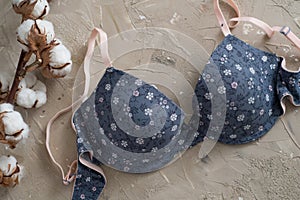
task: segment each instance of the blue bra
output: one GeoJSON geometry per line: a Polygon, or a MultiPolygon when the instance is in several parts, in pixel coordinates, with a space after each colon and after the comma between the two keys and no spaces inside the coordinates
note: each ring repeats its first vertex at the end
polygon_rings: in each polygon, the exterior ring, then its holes
{"type": "MultiPolygon", "coordinates": [[[[185,114],[183,110],[155,87],[132,75],[111,66],[106,48],[103,49],[108,67],[93,93],[84,101],[74,114],[73,121],[77,134],[77,139],[79,158],[78,167],[74,189],[73,199],[97,199],[105,185],[106,179],[100,167],[103,164],[118,170],[131,173],[144,173],[158,170],[171,162],[184,151],[205,139],[230,144],[242,144],[256,140],[266,134],[285,111],[283,101],[284,97],[289,97],[294,105],[300,105],[300,73],[288,71],[285,67],[285,60],[277,55],[254,48],[231,34],[229,28],[219,7],[219,1],[215,0],[215,11],[225,37],[212,54],[199,79],[195,88],[195,96],[193,102],[194,114],[189,122],[184,122],[185,114]]],[[[235,18],[231,21],[250,21],[262,27],[268,33],[278,30],[292,40],[296,45],[300,43],[292,32],[285,27],[270,27],[255,18],[235,18]]],[[[105,36],[101,30],[95,28],[89,43],[88,58],[92,55],[95,39],[98,31],[105,42],[105,36]]],[[[228,1],[230,5],[239,13],[237,7],[233,1],[228,1]]],[[[73,177],[69,172],[69,177],[65,179],[66,183],[73,177]]]]}

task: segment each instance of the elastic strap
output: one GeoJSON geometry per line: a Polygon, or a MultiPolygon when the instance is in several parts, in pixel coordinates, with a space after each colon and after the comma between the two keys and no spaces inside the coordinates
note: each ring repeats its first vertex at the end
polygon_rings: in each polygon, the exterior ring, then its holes
{"type": "MultiPolygon", "coordinates": [[[[230,23],[228,24],[226,20],[220,7],[220,3],[219,0],[214,0],[214,11],[218,20],[219,24],[224,35],[226,36],[230,34],[231,34],[230,28],[234,28],[238,25],[238,21],[237,23],[230,23]]],[[[239,16],[240,18],[240,11],[236,3],[232,0],[227,0],[226,2],[229,6],[233,8],[238,18],[239,16]]]]}
{"type": "Polygon", "coordinates": [[[299,50],[300,48],[300,39],[293,33],[289,27],[285,26],[282,27],[278,26],[274,26],[272,27],[270,26],[266,23],[256,18],[252,17],[237,17],[239,18],[234,18],[230,19],[230,21],[235,22],[241,21],[245,22],[249,22],[254,24],[259,27],[266,32],[267,36],[270,38],[275,34],[273,33],[278,32],[282,34],[294,44],[299,50]]]}
{"type": "MultiPolygon", "coordinates": [[[[94,28],[92,31],[88,41],[87,51],[84,60],[85,85],[83,94],[80,98],[69,106],[56,113],[50,120],[47,125],[46,132],[46,148],[53,163],[60,169],[63,179],[63,183],[66,185],[70,184],[74,179],[75,179],[76,175],[74,172],[76,169],[75,165],[77,164],[77,160],[73,161],[69,168],[69,170],[65,176],[65,174],[63,169],[61,165],[57,162],[52,153],[50,146],[51,127],[55,120],[63,114],[70,111],[75,106],[81,103],[87,98],[89,90],[90,82],[90,61],[92,57],[94,50],[96,40],[98,35],[100,36],[100,45],[101,55],[103,60],[106,67],[110,67],[112,62],[111,61],[108,52],[107,35],[102,29],[98,28],[94,28]]],[[[74,130],[75,132],[74,126],[72,126],[74,130]]]]}

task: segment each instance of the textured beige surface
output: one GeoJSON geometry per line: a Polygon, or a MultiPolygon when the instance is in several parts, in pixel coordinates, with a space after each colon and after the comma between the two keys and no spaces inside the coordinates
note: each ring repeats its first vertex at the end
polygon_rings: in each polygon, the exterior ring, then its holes
{"type": "MultiPolygon", "coordinates": [[[[26,169],[25,176],[20,185],[12,189],[0,189],[0,200],[25,200],[29,199],[38,200],[61,200],[70,199],[72,187],[63,185],[57,168],[51,163],[45,148],[45,127],[48,120],[58,111],[71,103],[72,99],[72,90],[77,71],[82,63],[86,48],[85,42],[92,27],[102,25],[109,36],[134,28],[153,27],[161,27],[173,29],[181,32],[194,39],[207,50],[207,55],[202,55],[201,60],[209,55],[223,37],[217,23],[212,7],[212,0],[204,1],[196,0],[65,0],[53,0],[51,4],[51,10],[47,20],[54,22],[56,34],[72,52],[72,58],[74,62],[74,70],[67,78],[56,80],[46,80],[40,77],[46,84],[48,88],[48,103],[40,109],[26,110],[20,110],[31,128],[30,138],[20,145],[13,151],[0,147],[1,154],[11,154],[16,156],[19,161],[26,169]]],[[[186,199],[190,200],[207,199],[211,200],[226,199],[299,199],[300,193],[300,151],[295,144],[300,143],[299,109],[289,105],[286,115],[280,119],[268,134],[256,142],[245,145],[233,146],[218,144],[204,162],[198,161],[197,156],[201,144],[186,152],[181,158],[171,165],[157,172],[141,175],[126,174],[104,167],[108,182],[103,194],[100,199],[128,199],[132,200],[147,199],[186,199]]],[[[237,0],[243,16],[248,15],[257,17],[272,25],[288,25],[299,37],[300,33],[297,16],[300,20],[300,2],[289,0],[269,0],[263,1],[253,0],[247,1],[237,0]]],[[[140,50],[129,52],[123,56],[116,59],[115,64],[118,68],[127,69],[139,65],[152,62],[166,65],[183,75],[176,81],[189,82],[193,85],[197,79],[197,70],[178,55],[158,50],[140,50]]],[[[20,49],[17,44],[14,32],[20,23],[20,19],[11,8],[10,0],[0,0],[0,73],[7,70],[12,74],[16,65],[20,49]]],[[[290,43],[278,34],[271,40],[267,40],[260,30],[253,25],[246,23],[241,25],[232,32],[245,41],[261,49],[275,52],[288,58],[288,65],[292,69],[297,69],[300,52],[290,48],[290,43]]],[[[70,126],[70,113],[58,119],[53,128],[52,148],[56,157],[66,169],[71,160],[76,159],[75,135],[70,126]]],[[[103,69],[97,52],[92,63],[93,73],[103,69]]],[[[160,84],[160,89],[171,97],[176,97],[171,93],[177,88],[167,88],[160,84]]],[[[222,3],[226,17],[232,16],[232,12],[226,5],[222,3]]],[[[111,48],[112,54],[116,48],[129,48],[115,44],[111,48]]],[[[154,69],[147,78],[155,78],[157,74],[154,69]]],[[[143,70],[136,72],[128,70],[143,78],[143,70]]],[[[141,43],[148,38],[138,38],[141,43]]],[[[171,72],[170,79],[177,77],[171,72]]],[[[176,41],[170,40],[176,48],[176,41]]],[[[167,42],[171,39],[165,34],[167,42]]],[[[94,78],[94,85],[98,78],[94,78]]]]}

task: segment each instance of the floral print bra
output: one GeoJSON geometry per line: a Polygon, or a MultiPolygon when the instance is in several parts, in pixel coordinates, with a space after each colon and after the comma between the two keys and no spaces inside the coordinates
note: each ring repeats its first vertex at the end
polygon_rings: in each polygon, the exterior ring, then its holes
{"type": "MultiPolygon", "coordinates": [[[[185,150],[201,142],[206,138],[228,144],[242,144],[256,140],[268,132],[280,116],[284,114],[285,108],[282,100],[288,96],[294,105],[300,105],[300,71],[292,72],[285,68],[285,59],[271,53],[254,48],[231,34],[229,28],[220,9],[218,0],[214,0],[215,11],[225,38],[213,52],[196,86],[193,107],[195,112],[189,123],[184,122],[185,115],[182,109],[155,87],[125,72],[112,67],[107,51],[106,35],[101,29],[94,29],[90,40],[84,68],[87,82],[89,78],[89,60],[92,55],[96,37],[99,33],[103,42],[101,46],[104,60],[108,67],[93,93],[84,101],[74,114],[73,119],[74,127],[77,133],[78,157],[76,176],[69,171],[63,180],[67,184],[76,177],[73,199],[98,199],[106,183],[106,179],[103,172],[99,166],[103,164],[118,170],[131,173],[145,173],[160,169],[172,161],[185,150]]],[[[271,37],[275,30],[282,33],[299,47],[300,41],[287,27],[271,27],[256,19],[247,17],[232,18],[231,21],[249,21],[261,27],[271,37]]],[[[228,0],[229,5],[234,8],[239,17],[239,11],[234,1],[228,0]]],[[[85,98],[89,87],[86,83],[85,98]]]]}

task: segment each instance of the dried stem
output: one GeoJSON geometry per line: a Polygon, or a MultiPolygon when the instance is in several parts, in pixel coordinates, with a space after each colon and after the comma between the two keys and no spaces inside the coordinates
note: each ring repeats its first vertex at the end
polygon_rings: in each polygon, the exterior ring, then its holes
{"type": "Polygon", "coordinates": [[[14,79],[13,84],[10,91],[9,92],[6,102],[12,104],[14,104],[15,96],[18,89],[19,84],[22,79],[23,79],[26,74],[25,64],[26,66],[26,64],[29,60],[32,54],[32,52],[27,52],[23,50],[22,51],[19,58],[18,64],[15,75],[14,79]]]}

